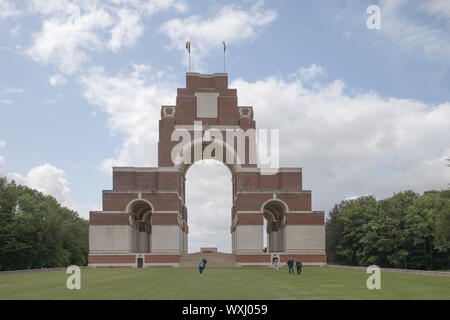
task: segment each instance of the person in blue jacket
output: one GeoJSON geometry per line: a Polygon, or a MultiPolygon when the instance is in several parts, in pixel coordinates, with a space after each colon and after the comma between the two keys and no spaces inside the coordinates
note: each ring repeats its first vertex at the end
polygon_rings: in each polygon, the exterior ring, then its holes
{"type": "Polygon", "coordinates": [[[202,274],[204,270],[205,266],[204,262],[202,261],[204,260],[200,260],[198,263],[198,266],[200,274],[202,274]]]}

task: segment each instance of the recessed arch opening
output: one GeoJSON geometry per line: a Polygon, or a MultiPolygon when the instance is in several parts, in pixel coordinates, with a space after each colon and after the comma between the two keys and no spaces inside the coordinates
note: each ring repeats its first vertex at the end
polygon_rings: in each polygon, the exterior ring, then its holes
{"type": "Polygon", "coordinates": [[[265,220],[264,227],[266,235],[265,245],[268,252],[284,252],[284,227],[286,219],[286,215],[289,211],[287,204],[283,201],[279,199],[270,199],[263,203],[261,207],[261,212],[265,220]]]}
{"type": "Polygon", "coordinates": [[[153,205],[148,201],[144,199],[135,199],[128,204],[126,210],[129,215],[129,223],[131,230],[132,246],[134,251],[140,253],[147,253],[151,252],[152,214],[154,212],[153,205]]]}

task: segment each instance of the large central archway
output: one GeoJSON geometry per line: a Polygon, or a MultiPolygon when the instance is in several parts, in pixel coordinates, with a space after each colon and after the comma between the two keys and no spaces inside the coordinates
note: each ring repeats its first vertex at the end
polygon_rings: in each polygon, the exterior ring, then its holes
{"type": "Polygon", "coordinates": [[[186,174],[186,192],[187,222],[189,226],[188,245],[188,253],[199,252],[201,248],[209,247],[215,247],[221,252],[231,253],[231,233],[230,235],[232,204],[232,175],[227,167],[222,163],[216,160],[200,160],[190,166],[186,174]]]}

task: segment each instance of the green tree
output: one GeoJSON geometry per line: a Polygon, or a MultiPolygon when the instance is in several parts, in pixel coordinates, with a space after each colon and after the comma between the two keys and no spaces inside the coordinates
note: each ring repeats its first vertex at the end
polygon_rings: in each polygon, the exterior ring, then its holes
{"type": "Polygon", "coordinates": [[[440,193],[441,198],[444,203],[442,207],[438,210],[437,215],[435,222],[435,236],[434,238],[435,248],[442,253],[449,253],[450,247],[450,190],[445,190],[440,193]]]}
{"type": "Polygon", "coordinates": [[[339,206],[335,205],[331,211],[329,212],[329,216],[326,223],[326,241],[327,263],[338,263],[337,250],[337,245],[341,240],[342,230],[341,225],[337,223],[337,217],[339,213],[339,206]]]}
{"type": "Polygon", "coordinates": [[[377,201],[371,195],[341,202],[332,209],[326,224],[326,250],[329,263],[365,266],[375,264],[381,267],[407,268],[418,269],[448,269],[450,264],[449,254],[450,242],[450,191],[428,191],[421,195],[408,191],[398,193],[389,198],[377,201]]]}
{"type": "Polygon", "coordinates": [[[70,264],[81,265],[87,265],[88,245],[88,222],[80,217],[73,211],[61,206],[53,197],[45,195],[37,191],[24,186],[16,185],[13,181],[9,183],[5,178],[0,178],[0,270],[24,269],[48,267],[62,267],[70,264]]]}
{"type": "Polygon", "coordinates": [[[372,195],[341,202],[339,205],[339,213],[336,220],[342,231],[339,242],[337,244],[336,253],[338,260],[341,264],[360,265],[360,256],[364,254],[364,245],[361,241],[367,230],[369,222],[372,216],[376,214],[376,199],[372,195]]]}

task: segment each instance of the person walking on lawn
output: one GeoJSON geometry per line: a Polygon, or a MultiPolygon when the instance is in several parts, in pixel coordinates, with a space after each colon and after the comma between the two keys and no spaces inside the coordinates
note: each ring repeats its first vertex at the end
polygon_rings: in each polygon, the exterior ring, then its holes
{"type": "Polygon", "coordinates": [[[278,257],[274,257],[272,261],[272,264],[274,271],[275,274],[278,274],[279,264],[278,257]]]}
{"type": "Polygon", "coordinates": [[[294,273],[294,262],[291,256],[287,262],[287,264],[289,268],[289,274],[291,274],[291,270],[293,275],[294,273]]]}
{"type": "Polygon", "coordinates": [[[200,274],[202,274],[205,268],[205,264],[204,264],[203,260],[201,260],[198,262],[198,266],[200,274]]]}
{"type": "Polygon", "coordinates": [[[299,260],[297,260],[296,263],[297,275],[301,275],[302,267],[302,262],[299,260]]]}

